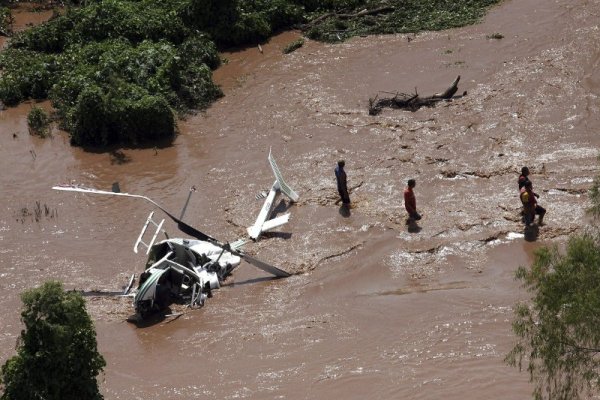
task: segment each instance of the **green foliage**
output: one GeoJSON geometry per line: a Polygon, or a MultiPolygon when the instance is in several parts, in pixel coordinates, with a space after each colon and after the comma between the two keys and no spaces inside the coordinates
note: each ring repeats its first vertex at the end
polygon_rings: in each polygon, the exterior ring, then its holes
{"type": "Polygon", "coordinates": [[[74,26],[74,21],[68,16],[60,16],[45,23],[20,32],[11,39],[10,46],[16,49],[27,49],[34,52],[49,53],[57,53],[63,51],[67,46],[68,42],[72,36],[70,33],[74,26]]]}
{"type": "Polygon", "coordinates": [[[266,39],[276,30],[290,26],[302,20],[303,14],[303,8],[287,0],[256,0],[252,1],[230,0],[190,0],[183,14],[184,20],[191,26],[198,30],[206,32],[212,37],[219,46],[234,46],[258,42],[266,39]]]}
{"type": "Polygon", "coordinates": [[[177,48],[168,41],[144,41],[135,46],[124,40],[112,40],[92,43],[66,52],[61,59],[62,66],[70,72],[61,76],[52,89],[50,95],[54,106],[63,120],[63,127],[71,133],[72,143],[76,145],[102,147],[117,143],[129,145],[140,145],[152,140],[172,138],[175,130],[173,108],[182,112],[192,108],[206,106],[223,94],[212,81],[211,67],[215,67],[220,63],[215,46],[205,36],[195,35],[190,37],[177,48]]]}
{"type": "Polygon", "coordinates": [[[57,282],[48,282],[39,288],[24,292],[21,297],[24,304],[21,318],[25,328],[22,332],[16,355],[9,359],[1,368],[1,376],[5,391],[0,400],[28,400],[35,399],[58,400],[102,399],[96,379],[106,364],[103,358],[97,351],[96,334],[91,320],[85,309],[85,304],[81,295],[74,292],[64,292],[61,284],[57,282]]]}
{"type": "Polygon", "coordinates": [[[304,45],[304,39],[301,38],[297,40],[290,43],[286,46],[285,46],[283,50],[282,50],[284,54],[288,54],[296,50],[304,45]]]}
{"type": "Polygon", "coordinates": [[[42,137],[47,137],[49,134],[49,126],[50,120],[46,112],[40,107],[34,106],[28,114],[27,120],[30,133],[42,137]]]}
{"type": "Polygon", "coordinates": [[[238,0],[190,0],[182,10],[181,16],[186,24],[200,31],[207,32],[216,41],[227,40],[228,35],[227,30],[233,26],[239,18],[240,12],[238,8],[238,0]]]}
{"type": "Polygon", "coordinates": [[[534,264],[529,268],[520,267],[515,275],[534,296],[529,304],[519,304],[516,308],[513,329],[519,341],[505,359],[510,365],[522,367],[523,360],[527,360],[530,377],[535,384],[534,395],[535,399],[579,399],[598,389],[600,382],[600,329],[600,284],[600,241],[598,237],[587,235],[571,237],[565,254],[561,254],[557,248],[542,248],[536,252],[534,264]]]}
{"type": "Polygon", "coordinates": [[[105,147],[115,143],[122,143],[130,145],[140,145],[150,140],[169,139],[174,135],[174,116],[169,105],[164,97],[151,95],[142,87],[120,81],[111,85],[108,92],[97,85],[86,85],[77,97],[75,104],[67,109],[64,119],[65,126],[71,133],[71,140],[74,145],[98,147],[105,147]]]}
{"type": "Polygon", "coordinates": [[[176,2],[162,2],[149,0],[141,1],[104,0],[86,7],[72,10],[67,16],[74,22],[73,36],[74,40],[88,42],[92,40],[101,41],[106,39],[123,38],[133,43],[137,43],[146,40],[165,40],[175,43],[181,43],[189,33],[186,26],[182,22],[177,11],[173,6],[176,2]]]}
{"type": "Polygon", "coordinates": [[[30,98],[39,99],[47,98],[49,89],[56,80],[55,73],[58,69],[57,61],[55,56],[22,49],[8,49],[0,53],[0,68],[4,71],[0,77],[0,98],[7,106],[15,105],[22,101],[30,98]]]}

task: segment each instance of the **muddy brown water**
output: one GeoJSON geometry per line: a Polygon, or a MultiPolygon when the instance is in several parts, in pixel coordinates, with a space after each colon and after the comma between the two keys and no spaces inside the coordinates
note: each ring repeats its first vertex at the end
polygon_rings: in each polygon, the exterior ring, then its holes
{"type": "MultiPolygon", "coordinates": [[[[106,399],[233,399],[402,398],[431,399],[528,398],[532,388],[526,375],[502,362],[514,341],[510,328],[513,304],[528,297],[513,278],[516,266],[529,264],[539,245],[564,245],[569,235],[586,225],[587,190],[597,172],[600,75],[599,1],[508,1],[493,9],[480,25],[443,32],[361,38],[333,46],[309,41],[293,54],[283,55],[280,50],[299,35],[289,31],[258,47],[224,55],[230,62],[214,73],[227,95],[205,112],[185,119],[173,147],[92,154],[69,146],[66,135],[55,130],[52,140],[29,136],[25,117],[32,103],[0,112],[0,194],[3,206],[0,215],[0,363],[13,355],[19,331],[20,293],[49,279],[60,279],[66,287],[83,291],[96,325],[100,350],[108,362],[100,383],[106,399]],[[132,311],[129,299],[105,295],[122,289],[131,273],[139,273],[144,260],[131,249],[151,206],[138,200],[56,192],[50,186],[70,182],[108,190],[117,181],[123,191],[147,195],[178,215],[193,184],[197,187],[184,218],[191,224],[225,241],[242,237],[262,205],[254,196],[274,181],[266,159],[270,146],[288,183],[301,194],[297,205],[280,204],[292,212],[291,223],[246,250],[297,275],[285,280],[268,280],[263,273],[244,263],[201,310],[185,310],[183,316],[140,328],[124,321],[132,311]],[[460,74],[459,91],[467,90],[466,97],[415,112],[387,110],[374,117],[367,115],[367,100],[381,91],[431,94],[445,89],[460,74]],[[534,185],[548,211],[547,224],[524,239],[515,180],[523,164],[531,167],[534,185]],[[333,169],[339,158],[345,158],[354,207],[344,217],[336,205],[333,169]],[[417,179],[417,202],[424,215],[418,227],[406,227],[401,192],[408,177],[417,179]],[[505,36],[501,41],[487,38],[496,32],[505,36]]],[[[175,236],[175,227],[166,221],[166,229],[175,236]]]]}

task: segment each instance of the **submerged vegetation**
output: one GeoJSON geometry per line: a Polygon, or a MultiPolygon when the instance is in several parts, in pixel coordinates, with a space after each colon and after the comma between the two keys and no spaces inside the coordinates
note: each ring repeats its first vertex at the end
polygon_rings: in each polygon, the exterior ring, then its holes
{"type": "Polygon", "coordinates": [[[294,41],[285,46],[283,50],[282,51],[284,54],[288,54],[296,50],[304,45],[304,39],[300,38],[300,39],[294,41]]]}
{"type": "MultiPolygon", "coordinates": [[[[197,109],[205,108],[223,94],[212,80],[212,71],[221,63],[216,49],[258,43],[267,39],[276,31],[289,28],[301,28],[309,38],[327,41],[340,41],[356,35],[445,29],[476,22],[487,8],[500,0],[387,0],[175,0],[167,2],[156,0],[88,0],[82,4],[70,3],[63,12],[56,12],[48,22],[19,33],[11,38],[8,49],[0,53],[0,100],[9,107],[28,99],[50,99],[63,128],[70,133],[72,145],[104,147],[116,144],[135,146],[159,139],[170,139],[175,135],[175,116],[197,109]]],[[[300,48],[302,41],[294,44],[300,48]]]]}
{"type": "Polygon", "coordinates": [[[34,106],[30,111],[27,118],[29,130],[30,134],[36,135],[41,137],[45,137],[49,136],[50,132],[49,125],[50,121],[48,116],[46,112],[40,107],[34,106]]]}

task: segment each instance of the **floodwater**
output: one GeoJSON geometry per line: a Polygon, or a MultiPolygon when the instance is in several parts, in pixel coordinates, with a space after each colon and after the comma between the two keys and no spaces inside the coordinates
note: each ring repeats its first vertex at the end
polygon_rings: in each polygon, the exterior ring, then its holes
{"type": "MultiPolygon", "coordinates": [[[[502,362],[514,342],[510,326],[515,302],[528,296],[513,278],[516,267],[532,262],[534,249],[542,245],[564,245],[569,236],[586,226],[587,190],[598,171],[600,64],[599,0],[510,0],[493,9],[480,25],[442,32],[356,38],[343,44],[329,45],[310,41],[288,56],[280,50],[299,35],[290,31],[258,47],[224,55],[230,61],[214,74],[227,95],[206,111],[180,122],[180,133],[172,147],[95,153],[69,147],[66,135],[55,130],[52,140],[29,136],[25,117],[32,103],[0,112],[0,198],[4,206],[0,214],[0,311],[0,363],[13,355],[19,331],[20,292],[50,279],[60,279],[68,289],[83,290],[96,325],[100,350],[108,362],[100,383],[106,399],[314,399],[318,398],[433,399],[528,398],[532,388],[526,375],[502,362]],[[254,196],[274,182],[266,157],[271,147],[286,180],[302,197],[297,205],[280,204],[293,213],[289,224],[245,250],[296,275],[284,280],[269,280],[263,273],[244,263],[204,307],[142,327],[125,322],[132,310],[129,299],[107,295],[121,290],[132,273],[139,273],[145,259],[131,248],[152,206],[139,200],[51,191],[54,184],[75,183],[107,190],[117,181],[124,192],[146,195],[178,215],[192,186],[196,187],[184,219],[190,224],[224,241],[242,237],[263,204],[254,196]],[[461,99],[413,112],[387,109],[377,116],[367,115],[368,98],[393,92],[431,94],[444,90],[459,74],[461,99]],[[548,212],[545,225],[523,235],[516,180],[522,165],[529,165],[535,188],[548,212]],[[349,216],[337,207],[333,170],[339,158],[345,159],[353,205],[349,216]],[[407,178],[416,178],[417,205],[425,216],[418,226],[406,226],[402,195],[407,178]],[[488,38],[498,32],[503,39],[488,38]]],[[[178,234],[173,223],[164,223],[171,236],[178,234]]]]}

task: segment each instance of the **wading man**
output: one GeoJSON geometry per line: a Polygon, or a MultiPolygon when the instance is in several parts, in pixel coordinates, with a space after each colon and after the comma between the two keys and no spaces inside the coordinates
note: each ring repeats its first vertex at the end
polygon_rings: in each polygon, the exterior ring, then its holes
{"type": "Polygon", "coordinates": [[[404,204],[409,216],[409,221],[414,220],[412,221],[417,221],[421,219],[421,215],[417,212],[416,205],[416,198],[413,190],[416,185],[416,181],[413,179],[408,179],[407,186],[404,191],[404,204]]]}
{"type": "Polygon", "coordinates": [[[335,169],[335,173],[337,184],[338,193],[339,193],[342,204],[346,206],[350,204],[350,200],[347,185],[347,177],[344,169],[345,163],[344,159],[337,162],[337,166],[335,169]]]}
{"type": "MultiPolygon", "coordinates": [[[[519,189],[520,191],[525,185],[525,183],[529,181],[529,178],[528,177],[530,173],[528,167],[524,166],[526,167],[522,167],[521,174],[518,179],[518,183],[519,189]]],[[[536,195],[536,197],[540,197],[538,196],[536,195]]]]}
{"type": "Polygon", "coordinates": [[[536,197],[538,197],[533,191],[531,181],[526,181],[523,187],[520,192],[520,198],[523,205],[523,211],[524,219],[526,226],[529,226],[534,220],[536,214],[539,215],[539,219],[538,224],[543,226],[543,220],[546,210],[542,207],[538,205],[536,197]]]}

